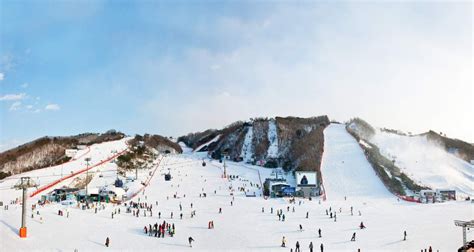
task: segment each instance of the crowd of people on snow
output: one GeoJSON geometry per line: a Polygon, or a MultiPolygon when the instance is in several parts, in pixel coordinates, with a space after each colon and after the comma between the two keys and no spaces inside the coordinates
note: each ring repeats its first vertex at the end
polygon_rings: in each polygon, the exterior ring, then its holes
{"type": "Polygon", "coordinates": [[[164,238],[166,233],[167,234],[171,237],[173,237],[175,233],[175,224],[173,223],[171,224],[164,221],[160,224],[156,223],[154,225],[150,224],[149,225],[144,227],[144,233],[149,236],[152,236],[160,238],[164,238]]]}
{"type": "MultiPolygon", "coordinates": [[[[132,200],[116,207],[111,213],[112,220],[116,214],[120,214],[121,207],[125,208],[127,214],[131,214],[135,217],[153,217],[153,207],[158,208],[158,201],[155,201],[155,204],[147,202],[142,202],[139,196],[136,201],[132,200]]],[[[151,237],[164,238],[165,236],[174,237],[176,229],[175,223],[171,223],[164,220],[161,224],[157,222],[143,226],[143,230],[144,234],[151,237]]],[[[268,212],[272,215],[276,214],[279,222],[284,222],[288,219],[286,215],[292,216],[291,212],[295,214],[298,207],[305,203],[304,200],[298,200],[293,197],[288,199],[289,204],[286,208],[275,209],[271,206],[268,212]]],[[[80,203],[76,206],[80,209],[94,209],[95,214],[99,210],[105,210],[106,204],[99,202],[86,202],[80,203]]],[[[343,216],[349,214],[343,214],[343,208],[337,210],[330,207],[324,211],[327,216],[337,222],[338,215],[343,216]]],[[[233,184],[230,183],[225,187],[232,198],[230,201],[230,207],[234,206],[235,199],[234,194],[235,190],[233,184]]],[[[302,244],[297,240],[295,246],[291,248],[291,252],[300,252],[302,248],[302,244]]],[[[244,184],[236,187],[238,192],[249,192],[248,185],[244,184]]],[[[192,202],[190,205],[190,218],[196,217],[196,210],[192,202]]],[[[195,193],[201,198],[205,198],[209,197],[202,187],[200,193],[195,193]]],[[[183,220],[183,205],[179,201],[179,218],[183,220]]],[[[281,247],[287,247],[288,241],[284,235],[281,241],[281,247]]],[[[312,252],[315,247],[312,241],[305,245],[312,252]]],[[[315,237],[322,238],[322,230],[318,227],[315,237]]],[[[209,220],[207,228],[214,229],[214,220],[209,220]]],[[[362,220],[358,226],[361,231],[367,228],[362,220]]],[[[355,242],[357,233],[353,231],[350,241],[355,242]]],[[[179,199],[180,197],[177,191],[171,195],[173,199],[179,199]]],[[[191,248],[194,240],[190,235],[187,241],[191,248]]],[[[259,184],[249,182],[250,187],[260,188],[259,184]]],[[[105,246],[110,247],[110,238],[106,236],[105,246]]],[[[300,232],[304,232],[303,225],[299,224],[297,227],[300,232]]],[[[431,245],[428,249],[420,250],[423,252],[433,252],[431,245]]],[[[407,241],[407,232],[403,231],[403,241],[407,241]]],[[[321,242],[319,246],[320,251],[324,252],[324,244],[321,242]]],[[[217,214],[223,214],[223,208],[219,206],[217,214]]],[[[64,216],[64,210],[58,210],[58,216],[64,216]]],[[[354,216],[354,209],[352,205],[350,208],[350,215],[354,216]]],[[[310,218],[310,212],[306,211],[305,216],[306,220],[310,218]]],[[[157,218],[161,219],[162,215],[161,211],[157,211],[157,218]]],[[[172,210],[169,215],[170,220],[174,218],[174,213],[172,210]]],[[[175,185],[171,183],[170,187],[180,188],[179,184],[175,185]]],[[[36,204],[32,204],[32,212],[37,208],[36,204]]],[[[19,204],[17,199],[9,203],[13,204],[19,204]]],[[[265,213],[265,207],[261,207],[261,212],[265,213]]],[[[142,194],[147,201],[144,189],[142,194]]],[[[66,209],[66,216],[69,217],[69,211],[66,209]]],[[[5,205],[3,209],[8,210],[8,205],[5,205]]],[[[362,216],[361,211],[358,211],[358,216],[362,216]]],[[[215,196],[218,190],[213,190],[215,196]]],[[[183,194],[182,198],[186,198],[186,194],[183,194]]],[[[169,195],[165,199],[170,200],[169,195]]],[[[40,215],[38,209],[36,215],[40,215]]],[[[203,183],[207,183],[206,178],[203,183]]],[[[35,216],[32,213],[32,218],[35,216]]]]}

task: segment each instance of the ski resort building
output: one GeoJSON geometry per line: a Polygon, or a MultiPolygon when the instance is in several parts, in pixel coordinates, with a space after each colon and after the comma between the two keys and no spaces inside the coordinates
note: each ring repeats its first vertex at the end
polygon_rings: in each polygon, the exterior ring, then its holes
{"type": "Polygon", "coordinates": [[[297,171],[295,172],[296,180],[296,194],[297,196],[306,197],[311,197],[318,196],[320,193],[319,186],[317,182],[317,175],[316,171],[297,171]]]}
{"type": "Polygon", "coordinates": [[[290,186],[285,179],[277,179],[267,178],[264,183],[264,194],[265,196],[269,196],[273,198],[276,197],[281,197],[294,195],[291,193],[293,192],[294,194],[295,188],[290,186]]]}

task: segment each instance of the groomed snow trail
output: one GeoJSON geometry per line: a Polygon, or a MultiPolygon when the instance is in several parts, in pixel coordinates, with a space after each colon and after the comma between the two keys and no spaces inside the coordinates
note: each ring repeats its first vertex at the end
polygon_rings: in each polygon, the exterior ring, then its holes
{"type": "Polygon", "coordinates": [[[267,157],[270,158],[277,158],[279,150],[278,149],[278,142],[277,129],[275,120],[270,120],[268,126],[268,139],[270,144],[269,145],[267,152],[267,157]]]}
{"type": "Polygon", "coordinates": [[[245,162],[251,161],[252,157],[253,150],[252,146],[253,134],[253,128],[251,125],[248,129],[247,133],[246,133],[244,141],[241,152],[241,156],[245,162]]]}
{"type": "Polygon", "coordinates": [[[325,146],[323,155],[321,171],[327,199],[339,200],[345,197],[386,198],[392,198],[394,197],[385,187],[367,160],[362,150],[355,139],[347,132],[344,124],[330,124],[324,131],[325,146]]]}

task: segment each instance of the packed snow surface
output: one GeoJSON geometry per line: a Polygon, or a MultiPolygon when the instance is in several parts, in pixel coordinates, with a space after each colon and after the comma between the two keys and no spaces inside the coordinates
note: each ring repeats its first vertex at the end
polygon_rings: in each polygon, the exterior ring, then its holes
{"type": "Polygon", "coordinates": [[[411,178],[419,184],[428,186],[434,189],[455,189],[457,193],[472,197],[474,194],[474,165],[468,163],[452,154],[447,152],[444,148],[429,140],[424,136],[406,136],[380,131],[370,140],[378,146],[382,154],[392,160],[395,160],[395,164],[405,173],[411,178]]]}
{"type": "MultiPolygon", "coordinates": [[[[325,251],[368,251],[418,251],[431,245],[435,251],[454,251],[462,244],[461,230],[453,224],[453,219],[469,220],[474,218],[471,203],[462,201],[433,204],[418,204],[403,202],[388,194],[363,160],[363,155],[340,126],[330,125],[326,132],[323,173],[327,194],[327,201],[318,198],[308,199],[296,199],[295,203],[290,203],[288,198],[263,199],[259,186],[264,179],[271,176],[273,170],[239,163],[227,162],[227,174],[239,177],[235,179],[223,179],[223,163],[208,160],[206,166],[202,165],[202,155],[187,150],[185,154],[160,156],[149,169],[140,169],[139,180],[150,180],[150,185],[131,200],[153,205],[152,215],[148,210],[144,218],[142,208],[139,218],[127,212],[124,205],[104,204],[96,214],[93,208],[82,210],[75,205],[69,206],[53,203],[38,207],[33,213],[30,206],[36,199],[29,199],[27,218],[28,238],[19,238],[17,234],[21,219],[21,204],[9,204],[20,196],[21,192],[10,188],[14,180],[8,179],[0,183],[0,201],[9,206],[8,210],[0,206],[0,251],[121,251],[289,251],[299,241],[302,251],[309,251],[308,246],[311,241],[318,252],[320,244],[324,244],[325,251]],[[149,237],[142,228],[146,225],[164,222],[175,223],[176,232],[173,238],[167,235],[163,238],[149,237]],[[327,216],[325,211],[330,209],[337,214],[337,222],[327,216]],[[285,221],[280,221],[276,213],[280,208],[286,216],[285,221]],[[164,174],[170,172],[172,176],[172,181],[164,181],[164,174]],[[287,248],[280,247],[283,235],[287,241],[287,248]],[[188,246],[189,236],[194,238],[193,249],[188,246]],[[104,244],[106,237],[110,237],[110,247],[106,248],[104,244]],[[210,220],[214,221],[215,229],[207,229],[210,220]],[[353,232],[357,234],[356,242],[349,241],[353,232]],[[362,220],[367,228],[361,231],[358,227],[362,220]],[[118,209],[122,210],[112,218],[111,213],[118,209]],[[318,238],[317,231],[320,227],[323,238],[318,238]],[[403,231],[407,231],[407,241],[403,241],[403,231]],[[58,215],[58,209],[66,213],[62,216],[58,215]],[[196,215],[191,219],[191,211],[196,211],[196,215]],[[354,216],[349,213],[352,205],[354,216]],[[149,174],[157,168],[153,177],[149,174]],[[300,223],[304,231],[298,231],[300,223]],[[178,216],[183,212],[183,220],[178,216]],[[161,211],[161,220],[157,217],[161,211]]],[[[96,180],[99,173],[95,173],[94,184],[107,183],[113,180],[113,175],[106,175],[109,168],[102,170],[104,181],[96,180]]],[[[36,176],[46,176],[58,170],[54,167],[35,171],[36,176]]],[[[105,146],[99,145],[97,151],[107,152],[105,146]]],[[[121,142],[116,142],[111,149],[119,149],[121,142]]],[[[468,230],[468,239],[474,239],[474,233],[468,230]]],[[[137,182],[136,187],[145,188],[137,182]]],[[[291,174],[286,174],[288,179],[292,178],[291,174]]]]}
{"type": "Polygon", "coordinates": [[[205,143],[201,145],[197,148],[196,148],[195,152],[199,152],[200,151],[204,148],[210,145],[210,144],[215,142],[218,141],[221,135],[220,134],[218,135],[211,140],[206,143],[205,143]]]}
{"type": "Polygon", "coordinates": [[[371,198],[393,198],[393,196],[385,187],[374,171],[357,142],[345,129],[345,125],[339,124],[330,124],[324,131],[325,147],[322,164],[323,183],[327,198],[332,199],[340,199],[346,196],[353,196],[371,198]]]}
{"type": "Polygon", "coordinates": [[[277,129],[275,120],[270,120],[268,126],[268,139],[270,144],[269,145],[267,152],[267,157],[270,158],[277,158],[278,156],[278,144],[277,129]]]}
{"type": "Polygon", "coordinates": [[[253,127],[251,126],[249,126],[245,136],[244,141],[241,152],[241,156],[243,159],[243,161],[247,162],[252,160],[253,147],[252,143],[253,137],[253,127]]]}

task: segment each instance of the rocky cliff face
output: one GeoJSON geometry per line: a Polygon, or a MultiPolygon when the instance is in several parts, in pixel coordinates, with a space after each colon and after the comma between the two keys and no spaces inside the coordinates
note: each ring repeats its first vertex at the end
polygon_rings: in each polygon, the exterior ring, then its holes
{"type": "Polygon", "coordinates": [[[193,133],[180,137],[177,141],[182,141],[191,147],[200,151],[207,151],[213,158],[220,159],[224,155],[236,161],[240,161],[252,163],[268,167],[282,167],[287,170],[314,170],[319,171],[324,145],[323,129],[330,123],[327,116],[306,118],[290,117],[262,118],[252,119],[248,122],[236,122],[221,130],[208,130],[203,132],[193,133]]]}

